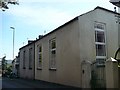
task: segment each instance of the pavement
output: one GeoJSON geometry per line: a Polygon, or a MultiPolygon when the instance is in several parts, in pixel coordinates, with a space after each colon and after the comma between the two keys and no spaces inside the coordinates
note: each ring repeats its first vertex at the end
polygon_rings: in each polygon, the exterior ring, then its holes
{"type": "MultiPolygon", "coordinates": [[[[28,89],[33,88],[38,89],[39,88],[43,88],[52,89],[50,88],[55,89],[59,89],[57,88],[62,89],[74,89],[72,90],[77,89],[79,88],[68,86],[62,85],[48,82],[37,80],[22,79],[21,78],[17,79],[4,78],[0,79],[2,80],[2,89],[9,88],[7,89],[12,88],[27,88],[25,89],[30,88],[28,89]]],[[[78,89],[80,90],[80,88],[78,89]]]]}

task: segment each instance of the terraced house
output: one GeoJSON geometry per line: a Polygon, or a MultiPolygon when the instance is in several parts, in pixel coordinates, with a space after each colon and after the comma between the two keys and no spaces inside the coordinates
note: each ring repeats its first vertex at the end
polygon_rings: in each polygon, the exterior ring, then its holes
{"type": "MultiPolygon", "coordinates": [[[[114,56],[117,50],[120,46],[120,40],[118,37],[120,36],[119,29],[119,24],[115,22],[117,20],[115,16],[116,14],[118,17],[119,14],[113,11],[108,10],[100,7],[96,7],[95,9],[90,11],[75,18],[61,26],[57,28],[51,32],[36,40],[31,44],[29,45],[29,44],[25,46],[20,49],[20,63],[21,69],[20,67],[21,73],[21,77],[25,77],[25,75],[30,75],[30,73],[34,73],[34,79],[46,81],[61,84],[85,88],[90,88],[92,83],[91,83],[93,79],[92,76],[93,72],[96,72],[97,76],[97,81],[100,85],[98,86],[105,87],[106,87],[105,65],[105,61],[109,58],[114,56]],[[29,47],[33,44],[34,48],[32,49],[34,53],[31,53],[30,52],[30,49],[26,50],[28,51],[27,53],[24,49],[28,48],[29,47]],[[33,72],[30,72],[26,70],[30,67],[28,66],[35,66],[32,68],[33,72]],[[30,58],[31,54],[33,55],[31,56],[35,58],[31,58],[33,62],[30,64],[30,58]],[[25,69],[22,67],[26,66],[25,69]],[[26,58],[29,57],[29,59],[26,58]]],[[[120,57],[118,54],[117,58],[119,58],[120,57]]]]}

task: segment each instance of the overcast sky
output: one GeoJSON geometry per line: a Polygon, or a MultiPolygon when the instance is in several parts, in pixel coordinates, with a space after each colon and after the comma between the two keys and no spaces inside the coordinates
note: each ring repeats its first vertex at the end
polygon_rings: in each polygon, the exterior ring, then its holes
{"type": "Polygon", "coordinates": [[[4,12],[0,11],[0,43],[3,43],[1,44],[0,45],[0,52],[1,50],[0,55],[1,57],[5,55],[7,59],[12,59],[12,48],[13,50],[12,43],[12,37],[13,33],[11,29],[10,28],[12,25],[15,29],[15,56],[16,56],[19,50],[22,46],[27,44],[27,40],[34,40],[39,37],[37,36],[39,35],[43,35],[53,30],[63,24],[77,16],[94,9],[95,7],[100,6],[106,8],[110,10],[114,10],[114,4],[113,6],[110,2],[109,4],[109,0],[58,0],[19,0],[19,5],[9,5],[9,9],[4,12]]]}

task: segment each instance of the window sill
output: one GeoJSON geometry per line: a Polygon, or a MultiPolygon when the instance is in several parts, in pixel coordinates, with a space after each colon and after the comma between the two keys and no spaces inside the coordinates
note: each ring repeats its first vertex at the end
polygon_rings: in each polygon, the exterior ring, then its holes
{"type": "Polygon", "coordinates": [[[49,70],[54,71],[58,70],[55,68],[50,68],[49,70]]]}
{"type": "Polygon", "coordinates": [[[43,69],[38,67],[37,70],[41,70],[43,69]]]}

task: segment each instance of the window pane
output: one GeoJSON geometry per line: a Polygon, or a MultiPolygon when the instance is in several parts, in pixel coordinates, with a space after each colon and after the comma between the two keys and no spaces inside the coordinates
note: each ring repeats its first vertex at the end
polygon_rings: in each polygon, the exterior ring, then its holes
{"type": "Polygon", "coordinates": [[[96,23],[94,27],[95,28],[104,30],[104,24],[98,23],[96,23]]]}
{"type": "Polygon", "coordinates": [[[52,54],[56,54],[56,50],[52,50],[52,54]]]}
{"type": "Polygon", "coordinates": [[[25,61],[26,57],[25,59],[26,55],[25,56],[26,52],[24,50],[23,55],[23,68],[25,67],[25,63],[26,63],[25,61]]]}
{"type": "Polygon", "coordinates": [[[105,43],[105,37],[104,32],[100,31],[95,31],[96,35],[95,33],[95,38],[96,42],[100,42],[105,43]]]}
{"type": "Polygon", "coordinates": [[[51,39],[50,42],[50,68],[56,68],[56,40],[55,39],[51,39]]]}
{"type": "Polygon", "coordinates": [[[105,45],[96,45],[96,56],[106,56],[106,51],[105,53],[106,49],[105,51],[105,45]]]}
{"type": "Polygon", "coordinates": [[[38,52],[37,56],[38,60],[37,63],[38,61],[38,67],[41,68],[42,68],[42,46],[40,44],[38,47],[38,52]]]}
{"type": "Polygon", "coordinates": [[[50,64],[50,68],[56,68],[56,63],[55,58],[52,58],[50,64]]]}
{"type": "Polygon", "coordinates": [[[42,54],[39,54],[39,60],[41,63],[42,58],[42,54]]]}
{"type": "Polygon", "coordinates": [[[39,54],[38,57],[38,67],[42,67],[42,54],[39,54]]]}
{"type": "Polygon", "coordinates": [[[52,49],[56,48],[56,44],[54,39],[52,42],[52,49]]]}
{"type": "Polygon", "coordinates": [[[95,42],[97,42],[97,31],[95,31],[95,42]]]}
{"type": "Polygon", "coordinates": [[[40,45],[39,50],[39,52],[42,52],[42,49],[40,45]]]}
{"type": "Polygon", "coordinates": [[[32,68],[32,48],[30,48],[29,51],[29,68],[32,68]]]}
{"type": "Polygon", "coordinates": [[[100,64],[105,64],[105,59],[96,59],[96,62],[100,64]]]}

